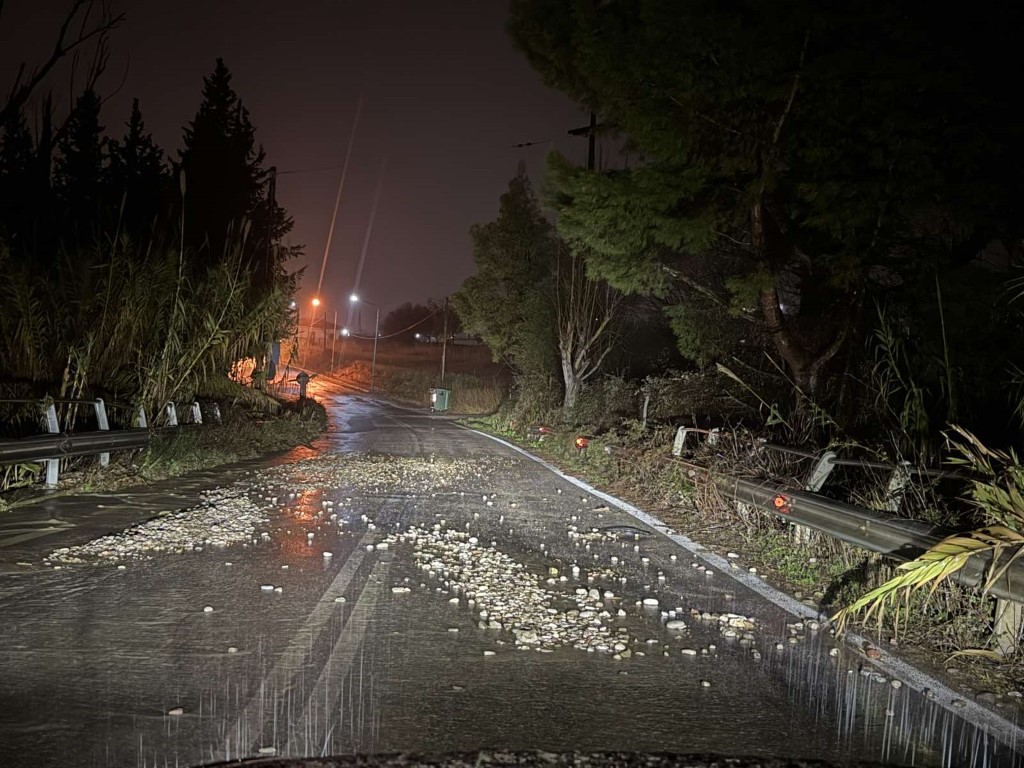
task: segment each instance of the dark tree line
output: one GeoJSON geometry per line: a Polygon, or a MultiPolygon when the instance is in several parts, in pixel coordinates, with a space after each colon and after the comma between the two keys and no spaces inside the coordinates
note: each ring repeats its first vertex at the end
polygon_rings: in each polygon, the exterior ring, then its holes
{"type": "MultiPolygon", "coordinates": [[[[242,249],[244,262],[252,272],[254,286],[264,290],[284,277],[283,264],[295,251],[279,247],[280,239],[292,229],[292,219],[270,197],[270,173],[246,108],[231,86],[231,73],[219,58],[213,73],[204,80],[202,100],[193,120],[184,128],[184,141],[176,161],[168,159],[147,130],[138,99],[134,100],[129,119],[119,134],[111,135],[101,122],[102,99],[91,87],[79,95],[53,150],[43,136],[33,136],[24,109],[9,110],[0,133],[0,236],[14,259],[39,263],[52,262],[62,253],[108,244],[123,237],[132,242],[185,242],[192,268],[199,274],[221,261],[230,248],[242,249]]],[[[43,126],[52,121],[44,104],[43,126]]]]}
{"type": "Polygon", "coordinates": [[[1011,303],[1004,288],[1023,252],[1024,128],[1004,84],[1020,70],[1016,55],[1020,12],[1007,6],[972,7],[969,15],[916,2],[837,4],[792,0],[774,4],[579,0],[514,0],[508,27],[514,41],[546,81],[597,114],[606,140],[624,151],[607,169],[587,170],[556,154],[550,159],[547,201],[555,208],[559,233],[585,256],[589,274],[624,292],[657,299],[676,334],[680,351],[696,365],[753,366],[785,375],[799,403],[817,402],[846,424],[893,415],[903,432],[928,441],[953,418],[1004,426],[1015,397],[1009,386],[1024,356],[1020,307],[1011,303]]]}
{"type": "Polygon", "coordinates": [[[145,123],[143,105],[136,99],[124,126],[108,127],[100,84],[108,55],[108,37],[124,17],[110,15],[105,5],[87,0],[72,0],[49,57],[36,67],[22,66],[6,101],[0,103],[0,289],[0,391],[20,396],[93,397],[142,404],[158,413],[167,400],[231,391],[227,377],[235,362],[248,356],[261,365],[273,342],[289,336],[296,276],[285,271],[287,262],[299,249],[280,245],[293,221],[275,201],[273,169],[268,167],[249,114],[222,59],[204,81],[196,115],[184,126],[182,147],[173,158],[157,145],[145,123]],[[67,114],[59,114],[46,87],[60,62],[69,63],[72,83],[81,87],[67,114]],[[89,62],[83,78],[78,64],[89,62]]]}

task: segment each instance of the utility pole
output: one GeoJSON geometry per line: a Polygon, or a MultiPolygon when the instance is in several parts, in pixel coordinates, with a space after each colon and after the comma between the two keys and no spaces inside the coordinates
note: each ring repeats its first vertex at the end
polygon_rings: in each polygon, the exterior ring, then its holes
{"type": "MultiPolygon", "coordinates": [[[[273,251],[274,214],[276,207],[276,177],[277,171],[276,166],[271,166],[268,170],[269,172],[267,202],[266,260],[265,265],[265,286],[269,287],[273,281],[274,249],[273,251]]],[[[262,363],[261,367],[264,372],[269,371],[270,363],[268,354],[263,357],[262,361],[257,360],[257,364],[262,363]]]]}
{"type": "Polygon", "coordinates": [[[446,296],[444,304],[443,315],[443,338],[441,364],[441,384],[444,385],[446,358],[446,349],[448,337],[448,297],[446,296]]]}
{"type": "Polygon", "coordinates": [[[323,324],[323,351],[326,352],[327,330],[328,315],[325,307],[324,313],[323,324]]]}
{"type": "Polygon", "coordinates": [[[596,133],[599,126],[594,112],[590,112],[589,126],[573,129],[568,131],[568,135],[581,136],[586,135],[588,138],[588,143],[587,166],[588,170],[594,170],[596,163],[596,133]]]}
{"type": "Polygon", "coordinates": [[[267,259],[266,266],[268,285],[273,273],[273,236],[274,228],[273,223],[276,206],[276,179],[277,171],[276,166],[272,166],[268,169],[269,173],[267,207],[268,207],[267,216],[267,259]]]}
{"type": "Polygon", "coordinates": [[[330,370],[333,371],[335,363],[335,350],[337,334],[337,327],[338,317],[336,308],[334,316],[334,326],[332,329],[332,343],[331,347],[332,353],[330,370]]]}

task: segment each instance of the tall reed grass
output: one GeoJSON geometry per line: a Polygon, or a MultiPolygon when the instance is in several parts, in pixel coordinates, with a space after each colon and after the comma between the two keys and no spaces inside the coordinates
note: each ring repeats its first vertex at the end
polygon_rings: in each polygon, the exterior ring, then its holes
{"type": "Polygon", "coordinates": [[[144,406],[150,413],[159,414],[165,402],[187,400],[220,390],[233,362],[243,357],[263,358],[271,341],[287,336],[292,282],[287,276],[257,294],[253,288],[250,270],[244,262],[241,243],[228,250],[214,267],[198,269],[190,261],[189,254],[179,248],[151,243],[140,247],[122,239],[109,247],[66,253],[53,265],[17,262],[0,246],[0,359],[0,397],[105,398],[110,402],[144,406]]]}

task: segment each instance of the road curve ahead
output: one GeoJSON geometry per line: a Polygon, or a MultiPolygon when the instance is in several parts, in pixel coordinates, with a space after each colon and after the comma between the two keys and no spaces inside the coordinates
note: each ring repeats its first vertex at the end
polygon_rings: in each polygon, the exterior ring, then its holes
{"type": "Polygon", "coordinates": [[[1021,764],[1020,756],[990,733],[871,668],[856,652],[834,647],[832,640],[629,516],[510,449],[453,423],[354,394],[328,397],[333,429],[320,442],[273,461],[253,462],[120,494],[60,498],[9,514],[0,524],[0,766],[189,766],[241,757],[409,751],[422,753],[469,752],[480,749],[710,753],[815,758],[842,765],[874,760],[901,765],[999,766],[1021,764]]]}

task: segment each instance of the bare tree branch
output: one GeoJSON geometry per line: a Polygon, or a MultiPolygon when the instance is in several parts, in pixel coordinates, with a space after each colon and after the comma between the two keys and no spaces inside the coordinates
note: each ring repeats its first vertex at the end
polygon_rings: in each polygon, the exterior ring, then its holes
{"type": "Polygon", "coordinates": [[[6,102],[0,110],[0,122],[6,121],[10,116],[23,108],[32,94],[44,81],[63,58],[72,53],[76,54],[85,44],[94,39],[99,38],[98,57],[94,57],[94,70],[99,66],[99,72],[92,71],[89,78],[95,86],[94,75],[98,78],[109,57],[109,50],[106,44],[106,37],[124,21],[125,13],[113,15],[106,3],[102,4],[99,17],[92,25],[88,21],[95,5],[95,0],[74,0],[58,31],[54,46],[48,58],[40,65],[33,68],[26,76],[27,64],[22,61],[6,102]],[[78,33],[68,38],[68,30],[78,19],[78,33]]]}
{"type": "Polygon", "coordinates": [[[582,258],[574,253],[566,256],[560,248],[556,262],[554,291],[559,353],[565,387],[564,408],[571,408],[582,384],[600,370],[602,363],[614,347],[618,338],[612,332],[621,302],[621,295],[605,284],[588,279],[582,258]]]}

